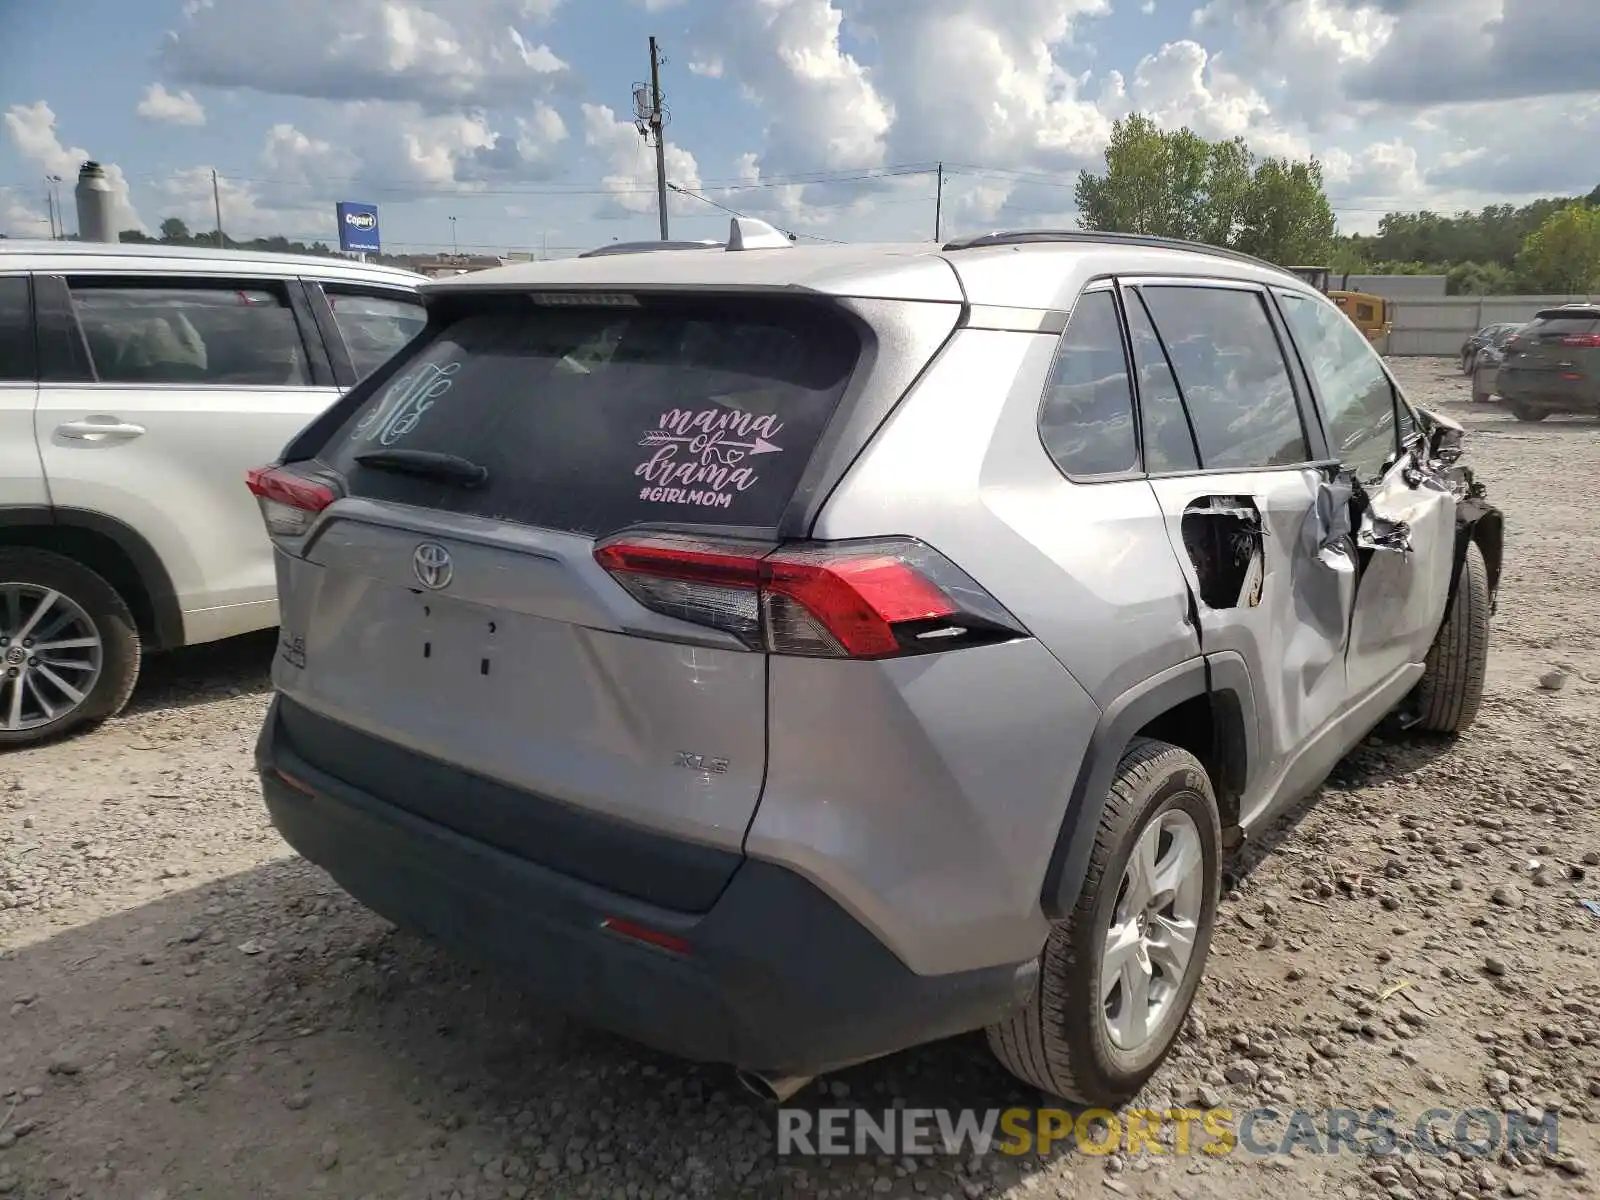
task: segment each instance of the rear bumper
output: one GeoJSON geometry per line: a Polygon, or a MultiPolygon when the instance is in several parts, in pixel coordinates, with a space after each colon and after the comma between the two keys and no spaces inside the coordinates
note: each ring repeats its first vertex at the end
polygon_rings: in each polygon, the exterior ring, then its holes
{"type": "Polygon", "coordinates": [[[274,700],[258,743],[257,761],[272,822],[292,848],[330,873],[354,898],[397,924],[483,961],[554,1006],[593,1024],[678,1056],[776,1073],[808,1075],[982,1027],[1024,1003],[1036,979],[1036,961],[940,976],[917,976],[826,894],[792,871],[754,859],[744,861],[710,910],[700,915],[673,912],[571,878],[432,823],[303,763],[280,738],[279,701],[274,700]],[[602,927],[608,916],[687,940],[687,954],[650,946],[602,927]]]}
{"type": "Polygon", "coordinates": [[[1507,371],[1502,368],[1496,376],[1494,389],[1504,400],[1536,409],[1579,412],[1600,410],[1600,383],[1590,378],[1564,380],[1557,371],[1507,371]]]}

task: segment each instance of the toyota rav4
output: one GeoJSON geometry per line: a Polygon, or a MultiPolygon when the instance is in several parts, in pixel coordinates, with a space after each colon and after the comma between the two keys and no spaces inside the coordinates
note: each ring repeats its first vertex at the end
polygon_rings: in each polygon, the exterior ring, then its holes
{"type": "Polygon", "coordinates": [[[1316,290],[1263,261],[1186,243],[1075,232],[995,234],[940,246],[798,246],[760,223],[735,220],[725,247],[512,266],[424,286],[425,331],[249,479],[276,548],[283,643],[257,757],[271,817],[288,842],[380,914],[492,962],[558,1007],[667,1051],[731,1066],[778,1098],[822,1071],[980,1028],[1006,1068],[1051,1093],[1100,1104],[1132,1097],[1176,1038],[1208,957],[1225,851],[1313,792],[1336,762],[1382,719],[1438,734],[1466,730],[1480,705],[1503,522],[1461,459],[1462,426],[1412,407],[1362,333],[1316,290]]]}

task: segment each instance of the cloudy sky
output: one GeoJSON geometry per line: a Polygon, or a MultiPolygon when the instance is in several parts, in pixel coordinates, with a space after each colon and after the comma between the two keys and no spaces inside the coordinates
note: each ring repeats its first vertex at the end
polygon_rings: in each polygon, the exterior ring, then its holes
{"type": "MultiPolygon", "coordinates": [[[[379,203],[386,249],[568,250],[655,234],[653,156],[632,125],[632,86],[648,77],[647,37],[657,35],[665,52],[669,179],[689,191],[811,237],[845,240],[929,238],[934,230],[935,163],[945,163],[944,232],[1071,222],[1071,185],[1079,168],[1097,163],[1113,118],[1134,108],[1213,137],[1243,135],[1261,152],[1320,156],[1343,230],[1370,230],[1385,210],[1453,209],[1590,191],[1600,180],[1600,8],[1595,0],[1208,0],[882,0],[78,0],[61,4],[0,0],[0,233],[46,233],[45,175],[61,174],[68,209],[78,162],[90,156],[112,165],[129,224],[151,227],[168,215],[213,228],[211,171],[220,173],[224,227],[232,234],[333,238],[336,200],[379,203]]],[[[676,195],[670,210],[674,237],[722,237],[728,215],[707,201],[676,195]]]]}

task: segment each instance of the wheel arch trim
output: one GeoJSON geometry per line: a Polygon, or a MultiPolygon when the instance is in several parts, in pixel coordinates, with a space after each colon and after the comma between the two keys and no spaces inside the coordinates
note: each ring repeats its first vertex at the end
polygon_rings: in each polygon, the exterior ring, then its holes
{"type": "MultiPolygon", "coordinates": [[[[1121,759],[1141,728],[1188,701],[1207,696],[1213,700],[1213,719],[1218,725],[1222,778],[1212,780],[1218,792],[1243,792],[1257,757],[1256,705],[1248,669],[1241,656],[1231,652],[1193,658],[1159,673],[1121,694],[1103,709],[1076,776],[1045,875],[1040,898],[1046,917],[1061,920],[1072,910],[1085,877],[1098,825],[1121,759]]],[[[1225,831],[1229,821],[1221,813],[1225,831]]]]}
{"type": "MultiPolygon", "coordinates": [[[[144,537],[123,521],[99,512],[68,507],[13,506],[0,508],[0,543],[6,529],[63,527],[80,530],[105,538],[126,558],[137,576],[149,607],[151,628],[145,638],[147,649],[164,649],[183,645],[185,640],[182,609],[170,576],[156,551],[144,537]]],[[[123,597],[133,607],[132,598],[123,597]]]]}

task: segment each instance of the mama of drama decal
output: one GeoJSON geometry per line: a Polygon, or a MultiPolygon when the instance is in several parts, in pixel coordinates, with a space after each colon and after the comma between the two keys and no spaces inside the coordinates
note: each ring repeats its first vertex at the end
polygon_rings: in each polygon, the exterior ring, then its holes
{"type": "Polygon", "coordinates": [[[773,440],[784,426],[775,416],[754,414],[737,409],[712,408],[703,410],[673,409],[662,414],[656,428],[646,433],[637,444],[654,450],[650,457],[635,468],[634,475],[647,483],[640,491],[640,500],[723,508],[731,507],[734,497],[755,485],[760,478],[760,464],[751,462],[761,456],[783,451],[773,440]]]}

